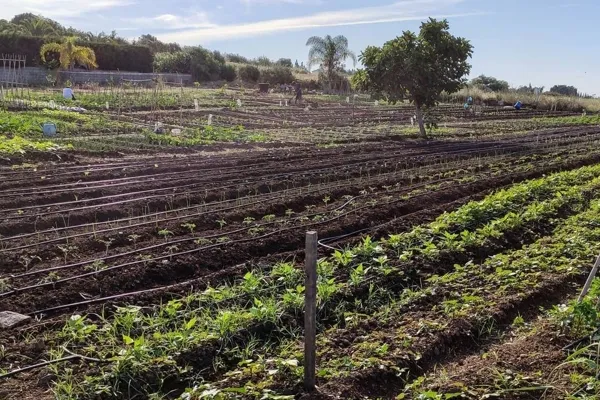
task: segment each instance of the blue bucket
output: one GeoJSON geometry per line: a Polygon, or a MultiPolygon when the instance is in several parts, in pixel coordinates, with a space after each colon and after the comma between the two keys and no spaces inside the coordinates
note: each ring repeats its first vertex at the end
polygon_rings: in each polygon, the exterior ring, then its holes
{"type": "Polygon", "coordinates": [[[55,137],[57,134],[57,128],[55,124],[53,123],[48,122],[41,125],[42,126],[43,136],[46,137],[55,137]]]}

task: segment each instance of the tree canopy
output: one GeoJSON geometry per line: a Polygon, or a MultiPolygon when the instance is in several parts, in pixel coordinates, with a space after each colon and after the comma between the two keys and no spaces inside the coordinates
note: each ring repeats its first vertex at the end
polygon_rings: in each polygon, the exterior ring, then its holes
{"type": "Polygon", "coordinates": [[[334,37],[328,35],[324,37],[314,36],[308,39],[306,45],[310,47],[308,58],[308,69],[310,70],[312,66],[319,65],[327,80],[327,84],[331,89],[332,83],[336,80],[337,72],[342,72],[344,63],[347,59],[351,59],[355,66],[356,62],[356,56],[348,47],[348,41],[346,37],[341,35],[334,37]]]}
{"type": "Polygon", "coordinates": [[[471,80],[471,85],[488,89],[495,92],[505,91],[509,91],[509,85],[507,81],[502,80],[489,76],[481,75],[471,80]]]}
{"type": "Polygon", "coordinates": [[[414,104],[421,135],[426,136],[422,111],[423,107],[431,107],[436,105],[442,92],[452,93],[458,91],[466,81],[465,77],[470,72],[471,66],[468,61],[472,54],[473,47],[467,39],[450,35],[449,24],[446,20],[439,21],[432,18],[421,24],[419,35],[405,30],[402,35],[385,43],[383,47],[369,46],[362,52],[360,59],[365,68],[368,89],[376,95],[394,103],[401,100],[408,99],[414,104]]]}
{"type": "Polygon", "coordinates": [[[550,92],[556,93],[568,96],[577,96],[579,95],[578,90],[577,88],[573,86],[563,85],[556,85],[550,88],[550,92]]]}
{"type": "Polygon", "coordinates": [[[160,53],[172,53],[176,52],[181,51],[181,46],[176,43],[165,43],[159,40],[155,36],[148,34],[144,34],[134,41],[133,44],[145,46],[149,48],[153,54],[160,53]]]}

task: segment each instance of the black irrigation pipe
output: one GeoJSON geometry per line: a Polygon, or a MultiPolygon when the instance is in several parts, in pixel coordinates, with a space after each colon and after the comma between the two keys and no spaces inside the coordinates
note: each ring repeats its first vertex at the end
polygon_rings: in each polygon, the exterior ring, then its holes
{"type": "MultiPolygon", "coordinates": [[[[186,251],[153,258],[146,260],[140,260],[126,263],[110,267],[100,270],[61,279],[51,282],[43,283],[19,288],[6,292],[0,294],[0,298],[43,287],[55,286],[57,284],[92,276],[118,269],[142,263],[154,262],[160,260],[168,259],[194,253],[201,251],[219,247],[230,244],[241,243],[263,239],[277,234],[295,229],[299,229],[330,222],[350,214],[350,211],[338,216],[322,221],[281,229],[259,236],[232,241],[214,244],[186,251]]],[[[43,271],[52,271],[68,268],[72,268],[72,266],[62,266],[48,269],[43,271]]],[[[343,209],[347,205],[354,201],[354,197],[341,206],[331,212],[343,209]]],[[[227,233],[238,233],[252,228],[243,228],[227,233]]],[[[224,235],[212,235],[204,238],[222,237],[224,235]]],[[[369,206],[362,206],[352,212],[368,207],[369,206]]],[[[261,226],[276,224],[275,222],[262,225],[261,226]]],[[[162,245],[156,245],[156,247],[164,246],[162,245]]],[[[36,274],[42,271],[35,271],[36,274]]],[[[194,239],[185,239],[187,241],[194,239]]]]}
{"type": "MultiPolygon", "coordinates": [[[[222,237],[231,234],[239,233],[245,230],[277,224],[279,221],[256,225],[252,227],[243,228],[219,234],[196,238],[182,239],[151,246],[124,253],[102,258],[77,263],[68,265],[33,271],[17,275],[8,276],[11,278],[16,278],[41,274],[41,273],[72,268],[85,265],[89,265],[92,261],[103,261],[123,257],[141,252],[179,243],[189,242],[204,238],[204,239],[222,237]]],[[[214,247],[215,245],[180,253],[175,253],[165,256],[149,260],[145,260],[118,265],[110,268],[108,270],[171,257],[186,254],[192,252],[214,247]]],[[[43,285],[49,286],[64,281],[70,280],[74,278],[82,277],[106,271],[106,269],[98,272],[94,272],[82,275],[44,284],[43,285]]],[[[341,206],[325,213],[331,213],[341,209],[351,202],[359,198],[372,194],[367,192],[367,194],[356,196],[341,206]]],[[[438,182],[445,182],[445,179],[440,181],[430,182],[412,186],[411,189],[416,189],[429,186],[434,185],[438,182]]],[[[361,232],[378,228],[394,222],[398,219],[405,216],[402,216],[377,226],[363,229],[361,232]]],[[[40,286],[35,285],[0,294],[0,298],[13,293],[17,291],[30,289],[40,286]]],[[[327,248],[334,250],[340,250],[324,244],[334,238],[321,239],[319,244],[327,248]]],[[[373,205],[360,207],[342,215],[342,217],[358,210],[375,206],[373,205]]],[[[297,227],[291,227],[287,229],[273,232],[268,235],[292,229],[302,228],[302,225],[297,227]]],[[[400,199],[383,204],[389,205],[406,199],[400,199]]],[[[221,243],[218,245],[240,242],[239,240],[231,242],[221,243]]],[[[410,199],[419,198],[422,194],[411,197],[410,199]]],[[[467,186],[474,183],[470,182],[459,186],[467,186]]],[[[481,174],[483,181],[488,176],[481,174]]],[[[323,213],[316,213],[308,216],[321,215],[323,213]]],[[[382,192],[383,195],[395,192],[382,192]]],[[[337,217],[329,220],[330,221],[337,219],[337,217]]],[[[510,176],[510,173],[503,176],[510,176]]],[[[342,235],[342,237],[351,235],[342,235]]],[[[358,231],[352,234],[359,233],[358,231]]]]}
{"type": "MultiPolygon", "coordinates": [[[[205,208],[216,205],[240,201],[240,199],[248,199],[248,196],[241,198],[236,198],[218,202],[204,203],[193,206],[186,207],[134,217],[127,218],[110,221],[106,221],[59,228],[53,228],[42,231],[8,237],[0,239],[0,243],[16,239],[34,236],[47,233],[54,233],[65,230],[69,230],[105,224],[109,225],[139,219],[144,219],[160,215],[201,208],[205,208]]],[[[313,190],[316,192],[327,189],[334,189],[359,183],[365,177],[357,177],[344,180],[340,179],[333,183],[327,182],[314,185],[308,185],[279,190],[279,191],[252,196],[249,197],[256,197],[267,196],[274,193],[282,193],[281,198],[285,197],[291,192],[297,191],[301,194],[303,190],[311,189],[315,186],[325,185],[323,189],[313,190]]],[[[417,172],[422,174],[430,169],[438,173],[453,169],[454,164],[464,167],[459,160],[450,162],[424,166],[422,167],[413,167],[417,172]],[[438,168],[443,165],[445,167],[438,171],[438,168]]],[[[179,217],[170,218],[121,227],[95,231],[93,233],[102,233],[115,230],[150,224],[184,218],[191,216],[203,215],[205,213],[197,213],[179,217]]],[[[383,180],[393,177],[399,174],[404,175],[410,173],[412,169],[404,170],[373,174],[372,179],[383,180]]],[[[59,240],[82,236],[87,234],[80,234],[37,243],[36,244],[7,249],[0,250],[0,252],[10,250],[32,247],[36,245],[59,241],[59,240]]],[[[488,158],[493,161],[499,162],[503,159],[508,159],[518,153],[513,153],[499,157],[490,155],[478,160],[478,162],[482,162],[484,158],[488,158]]],[[[257,203],[247,203],[233,208],[240,208],[257,203]]],[[[234,188],[234,185],[219,187],[218,189],[234,188]]],[[[177,193],[188,196],[193,192],[177,193]]],[[[174,195],[170,194],[168,195],[161,195],[157,197],[168,197],[174,195]]],[[[62,212],[57,210],[54,214],[62,212]]],[[[519,153],[527,153],[529,150],[519,153]]],[[[279,197],[274,196],[276,200],[279,197]]],[[[230,208],[224,210],[230,210],[230,208]]]]}
{"type": "MultiPolygon", "coordinates": [[[[198,204],[193,206],[179,208],[163,212],[153,213],[141,216],[126,218],[110,221],[84,224],[59,228],[53,228],[42,231],[7,237],[0,239],[0,243],[23,238],[45,234],[56,233],[60,231],[107,225],[117,224],[138,219],[145,219],[165,215],[165,217],[170,213],[177,213],[189,210],[204,208],[203,212],[190,214],[133,224],[106,229],[61,237],[32,244],[9,248],[1,249],[0,253],[15,250],[34,247],[41,245],[78,237],[147,225],[192,217],[218,212],[240,209],[262,203],[267,200],[275,200],[284,199],[295,192],[302,196],[304,190],[308,194],[315,194],[319,192],[331,190],[338,190],[344,187],[359,184],[365,177],[357,177],[344,180],[340,179],[334,183],[329,182],[290,188],[268,193],[231,199],[222,201],[198,204]],[[230,207],[207,211],[208,207],[213,207],[222,204],[238,203],[250,198],[260,198],[261,200],[237,205],[230,207]]],[[[388,172],[374,175],[371,179],[385,181],[399,174],[404,174],[406,170],[388,172]]],[[[427,181],[428,184],[443,182],[449,179],[441,179],[436,181],[427,181]]],[[[421,184],[408,186],[410,188],[423,186],[421,184]]],[[[454,170],[450,166],[441,171],[454,170]]],[[[430,167],[435,171],[435,167],[430,167]]]]}
{"type": "MultiPolygon", "coordinates": [[[[150,190],[116,195],[99,198],[84,200],[87,201],[95,201],[113,197],[124,196],[149,192],[153,192],[168,189],[152,189],[150,190]]],[[[446,163],[440,162],[439,164],[435,163],[417,167],[413,166],[413,169],[417,169],[421,172],[421,169],[434,168],[442,164],[449,165],[453,163],[460,163],[460,159],[456,161],[450,161],[446,163]]],[[[524,151],[515,152],[506,154],[499,159],[508,158],[517,154],[535,153],[530,150],[522,150],[524,151]]],[[[56,214],[68,211],[76,211],[90,208],[91,206],[77,208],[66,210],[57,210],[52,213],[56,214]]],[[[151,198],[163,197],[167,197],[171,195],[157,195],[155,196],[150,196],[142,198],[132,199],[124,202],[129,202],[151,198]]],[[[105,205],[121,204],[116,202],[112,203],[107,203],[93,206],[94,207],[102,207],[105,205]]],[[[25,208],[37,208],[48,207],[57,204],[52,204],[48,205],[27,207],[25,208]]],[[[496,159],[498,156],[487,155],[482,157],[487,158],[496,159]]],[[[196,192],[186,192],[184,193],[187,197],[191,193],[200,193],[201,191],[196,192]]],[[[233,187],[233,185],[222,187],[218,189],[223,189],[233,187]]],[[[18,219],[24,217],[19,216],[17,217],[8,217],[11,219],[18,219]]],[[[73,204],[73,202],[69,202],[67,203],[59,203],[62,204],[73,204]]],[[[23,210],[23,208],[16,208],[13,210],[23,210]]],[[[388,173],[396,175],[397,171],[393,172],[388,173]]],[[[185,186],[194,186],[200,184],[193,184],[185,186]]],[[[86,224],[81,226],[95,225],[93,224],[86,224]]],[[[15,238],[18,236],[7,238],[10,239],[15,238]]],[[[382,174],[375,174],[381,176],[387,173],[382,174]]],[[[183,186],[173,187],[176,188],[180,188],[183,186]]],[[[54,232],[57,230],[47,230],[54,232]]],[[[409,169],[401,171],[410,171],[409,169]]],[[[38,234],[37,232],[30,235],[38,234]]],[[[100,222],[103,223],[110,223],[108,222],[100,222]]],[[[215,188],[210,190],[217,190],[215,188]]],[[[141,218],[140,216],[135,218],[141,218]]],[[[32,217],[28,215],[27,217],[32,217]]]]}
{"type": "MultiPolygon", "coordinates": [[[[325,171],[337,169],[363,163],[365,164],[374,163],[376,164],[383,160],[391,160],[401,155],[401,151],[399,150],[384,158],[376,158],[375,155],[370,154],[359,159],[351,164],[335,164],[327,168],[315,167],[312,169],[300,169],[292,170],[282,173],[271,175],[274,178],[289,175],[295,172],[325,171]]],[[[44,188],[63,188],[67,185],[78,186],[85,186],[84,189],[94,189],[106,186],[96,187],[87,187],[90,185],[100,183],[114,184],[116,182],[125,182],[129,184],[145,183],[144,181],[136,182],[130,182],[133,180],[143,178],[150,178],[160,175],[178,175],[182,172],[162,173],[158,170],[157,173],[148,175],[109,179],[98,181],[83,181],[72,183],[68,183],[57,185],[47,186],[44,188]]],[[[469,149],[464,151],[460,151],[459,155],[463,153],[466,154],[476,152],[481,152],[480,149],[469,149]]],[[[447,155],[452,153],[436,153],[426,152],[427,155],[447,155]]],[[[9,190],[2,193],[18,193],[20,190],[9,190]]],[[[245,166],[235,166],[226,168],[237,169],[245,166]]],[[[199,169],[191,172],[206,172],[206,170],[199,169]]],[[[46,191],[42,193],[54,193],[54,191],[46,191]]],[[[239,171],[235,170],[230,174],[233,175],[239,171]]],[[[220,168],[214,168],[216,174],[220,168]]],[[[271,171],[270,167],[263,170],[271,171]]],[[[222,176],[221,174],[217,175],[213,176],[218,177],[222,176]]],[[[409,157],[418,157],[418,155],[412,156],[409,157]]],[[[259,169],[256,172],[264,171],[259,169]]],[[[58,193],[63,191],[61,190],[55,192],[58,193]]],[[[32,190],[34,189],[28,188],[26,190],[32,190]]],[[[76,189],[67,189],[69,190],[77,190],[76,189]]],[[[360,154],[355,155],[360,156],[360,154]]]]}
{"type": "Polygon", "coordinates": [[[64,362],[78,359],[97,363],[109,363],[113,361],[107,360],[103,360],[89,357],[73,353],[64,347],[63,350],[71,355],[66,357],[48,361],[24,367],[5,373],[0,375],[0,379],[5,379],[23,372],[39,368],[50,365],[64,362]]]}
{"type": "MultiPolygon", "coordinates": [[[[79,279],[134,265],[176,257],[214,248],[229,244],[242,243],[266,238],[280,233],[298,229],[306,228],[331,222],[366,208],[371,208],[377,206],[367,204],[329,219],[302,225],[277,230],[260,236],[221,243],[214,244],[207,246],[181,252],[158,257],[152,259],[136,261],[114,266],[101,270],[57,280],[57,281],[33,285],[16,289],[0,294],[0,298],[42,287],[56,286],[56,284],[79,279]]],[[[365,194],[351,199],[341,206],[329,212],[333,212],[342,209],[359,197],[367,196],[370,194],[365,194]]],[[[399,218],[414,214],[423,211],[420,210],[415,212],[407,214],[387,222],[383,225],[393,222],[399,218]]],[[[389,205],[406,200],[404,199],[398,199],[382,204],[389,205]]],[[[431,195],[431,193],[425,193],[411,197],[413,200],[417,198],[431,195]]],[[[68,268],[73,266],[63,266],[44,270],[47,271],[68,268]]],[[[472,184],[472,182],[454,186],[457,188],[468,186],[472,184]]],[[[228,233],[237,233],[250,228],[243,228],[228,233]]],[[[220,237],[223,235],[206,236],[205,238],[220,237]]],[[[266,225],[271,225],[277,222],[263,224],[266,225]]],[[[506,177],[512,174],[505,174],[506,177]]],[[[185,239],[188,241],[194,239],[185,239]]],[[[159,246],[165,246],[167,243],[159,246]]],[[[85,264],[91,263],[89,261],[85,264]]],[[[35,271],[37,273],[42,271],[35,271]]]]}
{"type": "MultiPolygon", "coordinates": [[[[209,239],[221,237],[225,237],[229,235],[238,233],[255,228],[259,228],[280,223],[280,221],[276,221],[260,224],[259,224],[221,233],[215,235],[203,236],[174,240],[143,248],[135,249],[131,251],[114,255],[76,263],[67,265],[54,267],[46,269],[32,271],[16,275],[7,276],[12,279],[36,275],[43,273],[60,270],[69,269],[76,267],[87,265],[95,261],[105,261],[123,257],[171,245],[196,241],[200,239],[209,239]]],[[[331,213],[342,209],[355,199],[363,195],[352,198],[339,207],[330,211],[326,211],[325,213],[331,213]]],[[[317,215],[321,215],[324,213],[315,213],[303,217],[309,217],[317,215]]],[[[174,253],[168,257],[170,257],[187,253],[174,253]]],[[[136,263],[139,263],[153,261],[153,260],[143,260],[136,263]]],[[[300,218],[294,218],[291,220],[296,220],[300,218]]],[[[0,294],[1,298],[4,294],[0,294]]],[[[236,243],[234,242],[226,242],[229,243],[236,243]]]]}
{"type": "MultiPolygon", "coordinates": [[[[43,233],[55,233],[62,230],[73,229],[90,226],[95,226],[103,224],[109,224],[122,222],[159,215],[194,209],[212,204],[222,204],[235,201],[239,201],[240,198],[236,198],[219,202],[205,203],[193,206],[175,209],[164,212],[153,213],[148,215],[128,218],[111,221],[106,221],[95,223],[84,224],[76,226],[59,228],[54,228],[43,231],[26,234],[7,237],[0,241],[5,241],[32,236],[38,236],[43,233]]],[[[337,184],[328,182],[324,182],[313,185],[312,184],[285,189],[280,190],[272,193],[276,193],[283,192],[285,196],[290,191],[296,191],[301,192],[307,188],[311,188],[315,186],[325,185],[329,188],[343,187],[352,184],[351,182],[361,181],[364,177],[355,177],[353,178],[339,179],[337,184]]],[[[430,169],[437,173],[452,170],[454,165],[464,167],[459,160],[450,162],[424,166],[422,167],[413,167],[418,173],[422,174],[430,169]],[[443,165],[444,169],[438,169],[443,165]]],[[[404,170],[379,173],[375,173],[372,178],[375,179],[386,179],[400,174],[402,175],[410,173],[412,169],[404,170]]],[[[507,159],[512,158],[512,155],[504,155],[499,157],[489,155],[476,161],[481,162],[488,158],[492,161],[499,162],[503,159],[507,159]]],[[[196,192],[185,192],[177,194],[188,196],[196,192]]],[[[173,193],[168,195],[158,195],[155,197],[166,197],[173,196],[173,193]]],[[[233,185],[217,188],[222,189],[233,188],[233,185]]],[[[55,214],[62,211],[54,211],[55,214]]],[[[260,196],[270,194],[266,193],[260,196]]],[[[199,191],[205,193],[206,191],[199,191]]],[[[163,220],[158,222],[165,222],[163,220]]],[[[528,151],[522,152],[527,153],[528,151]]]]}
{"type": "MultiPolygon", "coordinates": [[[[270,223],[259,224],[215,235],[174,240],[143,248],[136,249],[132,251],[105,257],[89,260],[67,265],[32,271],[16,275],[11,275],[6,278],[17,278],[36,275],[42,273],[88,265],[94,261],[103,261],[115,259],[166,246],[176,244],[194,241],[201,239],[205,239],[221,237],[237,233],[254,228],[268,226],[277,224],[281,221],[268,222],[270,223]]],[[[378,194],[384,197],[388,197],[393,194],[409,192],[433,185],[437,185],[445,183],[451,184],[457,177],[447,179],[441,179],[434,181],[429,181],[392,191],[387,191],[378,194]]],[[[341,206],[333,210],[296,217],[290,220],[298,220],[301,218],[307,218],[326,213],[332,213],[346,207],[346,205],[355,200],[367,196],[374,194],[372,193],[368,193],[359,195],[353,197],[341,206]]],[[[41,244],[63,240],[64,238],[43,242],[39,242],[35,244],[9,249],[11,250],[34,247],[41,244]]],[[[419,194],[408,199],[401,199],[386,203],[383,205],[389,205],[399,201],[410,200],[423,195],[419,194]]],[[[474,174],[474,176],[481,176],[477,182],[490,178],[485,172],[480,174],[474,174]]],[[[222,210],[199,213],[198,215],[209,214],[215,212],[224,211],[222,210]]],[[[91,235],[88,233],[68,237],[85,236],[91,235]]],[[[475,182],[470,182],[461,186],[473,184],[475,182]]],[[[370,205],[361,207],[359,209],[370,207],[370,205]]],[[[175,253],[169,256],[179,255],[181,253],[175,253]]],[[[240,207],[232,207],[233,210],[240,207]]],[[[4,295],[0,293],[0,298],[4,295]]],[[[152,220],[151,224],[156,223],[152,220]]],[[[143,262],[153,260],[144,260],[143,262]]],[[[504,176],[509,176],[509,173],[504,176]]],[[[255,202],[254,204],[262,202],[255,202]]]]}

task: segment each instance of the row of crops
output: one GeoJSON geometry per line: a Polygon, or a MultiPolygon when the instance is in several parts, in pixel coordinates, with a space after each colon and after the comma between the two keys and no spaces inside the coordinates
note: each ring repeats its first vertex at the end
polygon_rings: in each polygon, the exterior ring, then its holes
{"type": "MultiPolygon", "coordinates": [[[[321,389],[354,399],[363,388],[383,377],[400,383],[414,379],[419,371],[473,338],[489,335],[501,324],[512,320],[521,311],[560,299],[562,286],[586,273],[598,250],[600,203],[596,198],[600,181],[600,166],[591,166],[522,183],[439,216],[436,220],[379,240],[367,237],[359,243],[336,251],[318,261],[318,377],[321,389]]],[[[148,306],[125,306],[92,313],[71,315],[64,327],[50,335],[49,360],[76,354],[84,360],[77,369],[60,362],[50,368],[56,379],[53,389],[57,398],[129,398],[178,394],[183,398],[291,398],[299,391],[302,375],[303,272],[295,262],[282,262],[269,267],[255,267],[237,279],[159,304],[148,306]]],[[[390,395],[387,390],[398,386],[380,387],[381,397],[390,395]]]]}
{"type": "Polygon", "coordinates": [[[435,152],[446,153],[445,148],[428,147],[430,165],[395,165],[377,152],[377,160],[362,151],[355,154],[356,166],[349,168],[351,158],[322,161],[331,165],[327,175],[322,165],[315,165],[314,175],[305,169],[302,174],[280,171],[271,177],[274,185],[265,185],[270,164],[262,160],[257,169],[244,165],[245,172],[231,166],[229,181],[225,180],[227,169],[217,165],[212,176],[209,168],[197,165],[202,177],[189,165],[172,163],[187,172],[165,172],[150,162],[140,162],[138,166],[109,164],[92,168],[82,166],[56,171],[13,172],[5,178],[5,192],[1,196],[3,222],[0,226],[3,275],[1,279],[0,304],[8,309],[30,313],[68,306],[81,301],[80,292],[97,299],[176,284],[208,276],[211,272],[256,257],[296,249],[304,230],[316,228],[327,238],[351,231],[389,231],[431,215],[455,201],[464,201],[493,187],[594,161],[597,155],[589,150],[589,142],[559,141],[535,155],[516,153],[481,156],[481,150],[454,153],[455,162],[446,155],[436,160],[435,152]],[[175,191],[183,185],[174,178],[187,182],[187,187],[177,195],[175,191]],[[121,178],[124,168],[131,177],[121,178]],[[504,168],[511,163],[511,172],[504,168]],[[249,185],[255,179],[257,187],[249,185]],[[123,187],[131,191],[122,194],[123,187]]]}

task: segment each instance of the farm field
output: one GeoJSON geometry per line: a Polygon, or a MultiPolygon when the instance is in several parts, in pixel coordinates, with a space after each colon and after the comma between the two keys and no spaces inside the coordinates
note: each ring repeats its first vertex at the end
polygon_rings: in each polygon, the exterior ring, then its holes
{"type": "MultiPolygon", "coordinates": [[[[563,347],[592,332],[595,320],[589,312],[583,322],[573,301],[600,251],[600,127],[596,115],[483,107],[469,114],[455,105],[442,105],[433,112],[439,127],[424,141],[410,121],[414,111],[407,105],[374,105],[363,98],[352,104],[341,98],[308,97],[306,105],[285,107],[282,97],[226,90],[197,91],[175,97],[165,91],[161,107],[149,96],[126,92],[134,101],[119,111],[101,108],[106,98],[90,94],[85,103],[101,105],[84,115],[30,105],[0,112],[0,192],[0,309],[33,317],[26,324],[0,331],[0,399],[287,399],[302,398],[353,399],[540,398],[595,398],[595,371],[579,365],[560,367],[570,357],[563,347]],[[304,234],[311,229],[319,233],[317,369],[318,395],[302,393],[303,360],[304,234]],[[41,139],[39,123],[56,121],[59,137],[41,139]],[[156,125],[179,133],[153,133],[156,125]],[[193,99],[201,97],[203,106],[195,109],[193,99]]],[[[599,290],[596,283],[584,304],[594,304],[599,290]]],[[[31,101],[50,101],[45,93],[31,93],[31,101]]]]}

